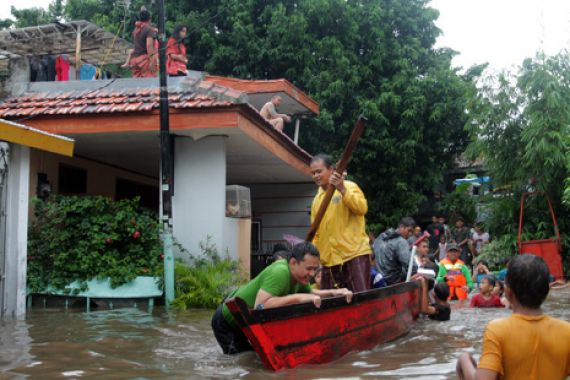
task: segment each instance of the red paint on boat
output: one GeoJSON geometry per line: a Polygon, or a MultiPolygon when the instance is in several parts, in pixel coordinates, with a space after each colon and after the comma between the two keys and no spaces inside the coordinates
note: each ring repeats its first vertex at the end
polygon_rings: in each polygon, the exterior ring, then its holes
{"type": "Polygon", "coordinates": [[[381,343],[391,341],[408,332],[419,313],[419,285],[413,281],[384,288],[356,293],[351,304],[347,304],[345,298],[339,297],[323,300],[320,310],[311,304],[300,304],[265,310],[250,310],[242,299],[232,299],[227,301],[227,305],[245,334],[267,368],[273,370],[292,368],[304,363],[326,363],[334,360],[349,352],[370,349],[381,343]]]}

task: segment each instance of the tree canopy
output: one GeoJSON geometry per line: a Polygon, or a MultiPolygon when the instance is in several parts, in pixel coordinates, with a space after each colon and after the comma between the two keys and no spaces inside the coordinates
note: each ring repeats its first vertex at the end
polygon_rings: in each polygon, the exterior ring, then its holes
{"type": "MultiPolygon", "coordinates": [[[[428,0],[395,1],[389,0],[200,0],[192,1],[172,0],[166,5],[167,26],[170,31],[179,22],[189,28],[188,48],[190,69],[207,71],[213,74],[249,79],[287,78],[320,103],[321,115],[314,120],[303,122],[300,144],[311,153],[326,152],[336,154],[341,152],[358,115],[363,114],[369,118],[368,126],[349,166],[349,175],[360,184],[368,198],[370,207],[368,221],[385,227],[395,224],[402,216],[415,213],[419,204],[443,179],[443,173],[451,164],[452,156],[466,146],[467,134],[464,128],[467,121],[466,106],[475,92],[473,79],[481,73],[482,67],[475,67],[462,76],[450,66],[454,51],[433,48],[440,31],[434,23],[439,13],[428,6],[428,0]]],[[[128,10],[113,0],[67,0],[63,12],[65,19],[88,19],[115,33],[126,19],[125,35],[129,38],[137,11],[143,3],[139,0],[133,1],[128,10]]]]}

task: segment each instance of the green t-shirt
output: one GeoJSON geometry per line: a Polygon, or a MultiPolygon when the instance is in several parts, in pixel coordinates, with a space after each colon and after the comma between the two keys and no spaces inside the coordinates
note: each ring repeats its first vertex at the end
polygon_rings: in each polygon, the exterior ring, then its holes
{"type": "MultiPolygon", "coordinates": [[[[278,297],[298,293],[310,293],[311,289],[309,285],[291,284],[291,277],[288,260],[278,260],[267,267],[252,280],[248,283],[240,287],[230,294],[228,298],[235,297],[239,297],[245,301],[250,308],[254,308],[255,299],[259,290],[262,289],[273,296],[278,297]]],[[[235,326],[234,319],[226,305],[222,307],[222,313],[224,317],[231,325],[235,326]]]]}

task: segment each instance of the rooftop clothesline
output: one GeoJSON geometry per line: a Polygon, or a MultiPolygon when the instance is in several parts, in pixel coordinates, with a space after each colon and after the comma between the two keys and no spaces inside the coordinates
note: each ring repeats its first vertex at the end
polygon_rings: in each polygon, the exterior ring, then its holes
{"type": "MultiPolygon", "coordinates": [[[[75,52],[77,35],[79,30],[81,37],[81,57],[83,61],[97,65],[104,64],[119,64],[124,62],[129,50],[134,47],[131,43],[111,33],[88,21],[81,20],[64,23],[55,23],[30,27],[4,30],[0,32],[0,59],[6,59],[11,57],[20,56],[71,54],[75,52]],[[102,62],[104,57],[108,58],[102,62]]],[[[72,62],[74,62],[74,56],[70,56],[72,62]]]]}

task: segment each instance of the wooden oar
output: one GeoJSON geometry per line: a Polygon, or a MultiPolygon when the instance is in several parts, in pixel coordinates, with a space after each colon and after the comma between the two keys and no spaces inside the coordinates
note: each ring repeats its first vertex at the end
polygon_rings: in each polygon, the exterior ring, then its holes
{"type": "MultiPolygon", "coordinates": [[[[335,171],[342,175],[346,169],[350,160],[351,155],[364,129],[367,118],[361,114],[358,119],[342,154],[340,159],[337,164],[335,171]]],[[[329,184],[323,200],[307,235],[305,240],[311,242],[313,239],[318,229],[336,188],[329,184]]]]}

